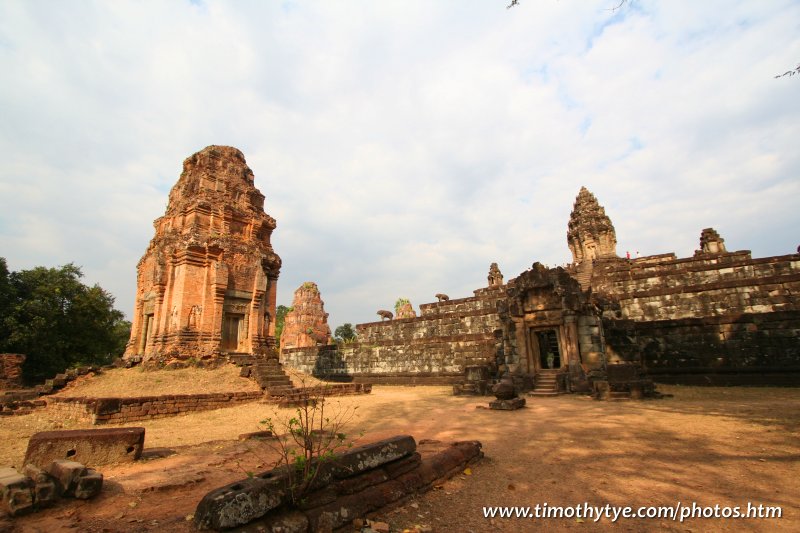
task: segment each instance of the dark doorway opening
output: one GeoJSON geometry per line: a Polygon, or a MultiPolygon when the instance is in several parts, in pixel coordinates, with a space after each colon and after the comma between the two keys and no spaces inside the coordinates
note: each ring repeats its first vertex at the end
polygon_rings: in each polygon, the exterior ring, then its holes
{"type": "Polygon", "coordinates": [[[244,316],[240,314],[234,314],[226,313],[223,318],[222,331],[222,345],[221,347],[223,351],[230,351],[234,352],[238,350],[239,342],[239,334],[240,326],[244,316]]]}
{"type": "Polygon", "coordinates": [[[557,331],[554,329],[549,329],[536,332],[536,337],[539,345],[540,361],[540,368],[545,369],[555,369],[561,367],[561,361],[557,331]]]}

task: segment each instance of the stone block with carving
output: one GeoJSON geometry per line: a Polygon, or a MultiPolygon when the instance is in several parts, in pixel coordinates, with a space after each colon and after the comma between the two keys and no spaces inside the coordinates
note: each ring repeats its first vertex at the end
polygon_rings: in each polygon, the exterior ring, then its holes
{"type": "Polygon", "coordinates": [[[58,491],[54,479],[43,470],[31,464],[26,464],[23,470],[23,474],[32,480],[34,484],[34,498],[36,506],[40,508],[52,505],[58,498],[58,491]]]}
{"type": "Polygon", "coordinates": [[[95,466],[123,462],[136,461],[141,455],[144,443],[145,427],[127,427],[120,428],[52,431],[36,433],[30,437],[25,457],[24,464],[32,464],[40,468],[47,468],[52,461],[66,459],[81,462],[86,465],[95,466]]]}
{"type": "Polygon", "coordinates": [[[34,510],[34,492],[33,494],[34,483],[27,477],[18,473],[14,468],[0,468],[0,508],[11,516],[16,516],[30,512],[34,510]]]}

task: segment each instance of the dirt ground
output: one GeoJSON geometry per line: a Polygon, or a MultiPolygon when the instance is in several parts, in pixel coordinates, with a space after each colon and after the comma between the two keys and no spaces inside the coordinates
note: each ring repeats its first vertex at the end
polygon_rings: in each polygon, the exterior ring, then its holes
{"type": "MultiPolygon", "coordinates": [[[[582,397],[528,398],[528,407],[511,413],[485,410],[489,398],[453,397],[448,387],[403,387],[375,386],[371,395],[330,400],[339,409],[357,408],[349,426],[349,435],[363,434],[358,444],[399,434],[441,441],[480,440],[486,457],[466,474],[454,477],[435,490],[377,516],[398,532],[415,526],[435,532],[573,530],[655,531],[800,531],[800,389],[753,388],[709,388],[662,386],[658,389],[674,397],[660,400],[601,402],[582,397]],[[660,519],[599,520],[508,518],[484,518],[484,506],[581,505],[585,502],[593,506],[697,505],[745,506],[749,503],[782,507],[782,519],[689,519],[683,522],[660,519]]],[[[144,422],[149,458],[138,463],[101,467],[106,480],[102,494],[90,502],[63,501],[55,507],[11,522],[13,531],[53,532],[64,531],[157,531],[192,532],[190,518],[203,495],[214,488],[245,477],[247,472],[267,469],[276,456],[263,442],[235,440],[240,433],[257,431],[264,417],[286,415],[292,411],[254,402],[236,407],[144,422]],[[174,454],[159,457],[167,449],[174,454]]],[[[0,465],[20,465],[28,437],[34,432],[62,427],[89,427],[57,420],[46,409],[33,414],[0,420],[0,465]]]]}
{"type": "Polygon", "coordinates": [[[140,367],[105,370],[101,373],[82,376],[69,383],[54,395],[65,397],[85,396],[90,397],[102,397],[106,396],[127,397],[155,395],[255,391],[260,391],[259,387],[253,380],[239,376],[240,368],[232,365],[227,365],[211,371],[197,368],[191,368],[157,371],[147,371],[140,367]]]}

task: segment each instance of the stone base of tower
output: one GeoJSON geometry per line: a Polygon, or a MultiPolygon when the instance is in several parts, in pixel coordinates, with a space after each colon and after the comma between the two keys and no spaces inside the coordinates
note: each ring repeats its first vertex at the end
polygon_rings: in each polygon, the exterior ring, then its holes
{"type": "Polygon", "coordinates": [[[143,353],[136,353],[132,350],[127,350],[122,359],[130,364],[141,364],[146,367],[179,367],[200,365],[206,367],[216,367],[230,362],[239,356],[249,356],[264,360],[271,359],[278,360],[275,337],[259,337],[252,340],[252,351],[234,351],[221,349],[221,335],[215,335],[193,331],[185,331],[166,334],[148,344],[148,349],[143,353]]]}

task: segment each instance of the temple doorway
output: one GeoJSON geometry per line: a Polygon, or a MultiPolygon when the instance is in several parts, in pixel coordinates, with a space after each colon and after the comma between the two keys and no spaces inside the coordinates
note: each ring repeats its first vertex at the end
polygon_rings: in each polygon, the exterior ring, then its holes
{"type": "Polygon", "coordinates": [[[561,356],[559,348],[558,335],[556,329],[540,330],[535,332],[535,337],[538,343],[539,353],[539,369],[556,369],[561,367],[561,356]]]}
{"type": "Polygon", "coordinates": [[[244,316],[241,314],[226,313],[223,317],[222,330],[222,338],[221,349],[224,351],[230,351],[234,352],[238,350],[239,344],[239,337],[240,329],[244,316]]]}
{"type": "Polygon", "coordinates": [[[154,314],[146,314],[143,318],[143,325],[142,332],[140,340],[139,349],[139,353],[144,353],[148,340],[152,333],[152,329],[154,320],[154,314]]]}

